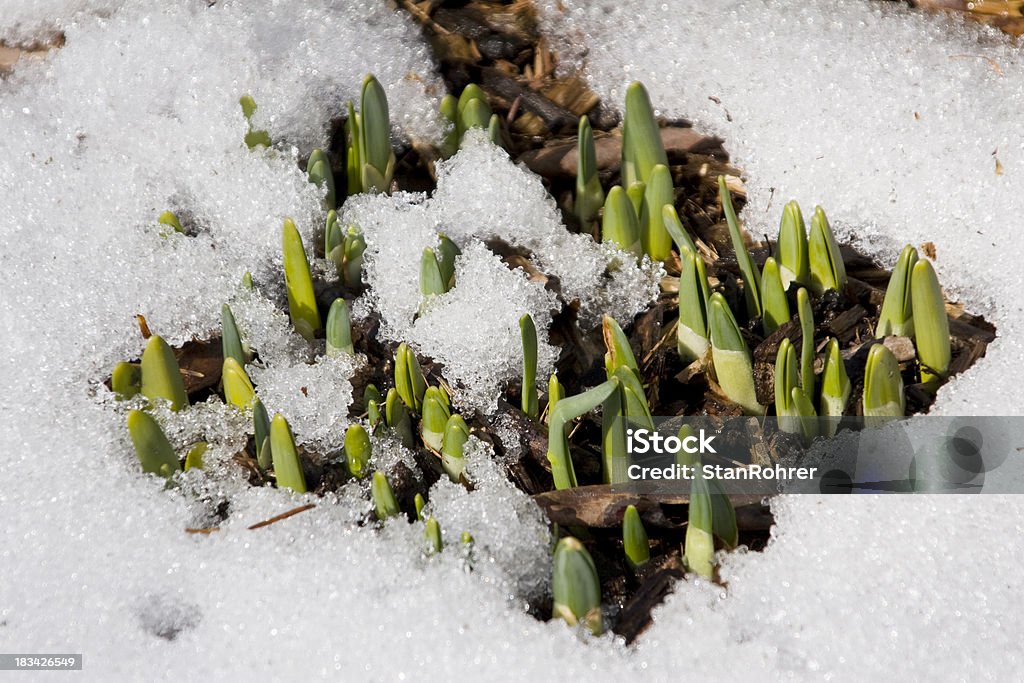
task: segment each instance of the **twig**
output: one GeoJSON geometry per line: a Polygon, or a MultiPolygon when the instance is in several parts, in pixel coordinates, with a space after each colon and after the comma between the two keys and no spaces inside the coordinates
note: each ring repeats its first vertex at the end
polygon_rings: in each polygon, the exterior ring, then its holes
{"type": "Polygon", "coordinates": [[[255,530],[278,522],[300,513],[316,507],[317,506],[311,503],[296,508],[268,519],[260,522],[248,527],[249,530],[255,530]]]}

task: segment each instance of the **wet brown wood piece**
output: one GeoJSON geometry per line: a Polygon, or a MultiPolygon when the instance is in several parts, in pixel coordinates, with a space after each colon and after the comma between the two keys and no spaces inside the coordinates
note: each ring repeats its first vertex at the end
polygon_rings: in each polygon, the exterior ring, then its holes
{"type": "Polygon", "coordinates": [[[670,562],[651,573],[625,605],[619,614],[618,619],[614,627],[614,632],[624,637],[627,643],[632,643],[652,622],[651,613],[672,591],[677,581],[683,578],[685,574],[672,557],[670,562]]]}
{"type": "MultiPolygon", "coordinates": [[[[684,526],[683,522],[674,520],[675,516],[663,506],[689,505],[689,496],[685,494],[643,493],[614,492],[610,485],[592,485],[542,493],[533,497],[553,523],[568,526],[583,526],[607,528],[620,526],[627,505],[635,505],[645,525],[663,528],[680,528],[684,526]]],[[[736,509],[738,528],[745,531],[764,531],[770,529],[774,520],[769,508],[763,502],[765,496],[729,494],[730,499],[736,509]]]]}
{"type": "MultiPolygon", "coordinates": [[[[526,151],[517,158],[537,174],[547,177],[575,178],[577,168],[577,143],[573,141],[556,141],[539,149],[526,151]]],[[[691,128],[679,127],[667,127],[661,129],[662,141],[668,155],[682,155],[690,153],[727,157],[721,138],[702,135],[691,128]]],[[[617,135],[608,135],[595,138],[597,165],[599,170],[617,170],[620,164],[622,143],[621,137],[617,135]]]]}

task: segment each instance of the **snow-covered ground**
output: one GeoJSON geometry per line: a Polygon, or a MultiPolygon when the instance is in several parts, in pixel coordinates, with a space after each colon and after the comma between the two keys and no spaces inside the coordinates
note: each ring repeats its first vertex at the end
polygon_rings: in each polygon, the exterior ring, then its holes
{"type": "MultiPolygon", "coordinates": [[[[124,427],[123,409],[98,382],[115,362],[141,352],[135,313],[175,344],[216,331],[221,302],[230,301],[267,367],[257,382],[272,408],[297,415],[297,436],[315,449],[336,446],[344,427],[351,365],[319,362],[270,303],[282,297],[278,233],[284,216],[293,216],[308,245],[321,219],[319,199],[295,161],[326,140],[327,124],[355,94],[363,73],[374,72],[387,90],[400,136],[434,139],[440,83],[417,29],[383,3],[243,2],[0,2],[0,39],[29,45],[35,35],[60,28],[68,41],[45,62],[23,64],[0,84],[0,400],[0,571],[0,650],[85,653],[85,679],[427,680],[586,677],[590,679],[717,677],[729,679],[1012,679],[1021,666],[1020,497],[789,497],[775,501],[776,537],[764,553],[737,553],[725,559],[726,590],[695,581],[681,583],[636,646],[628,648],[611,638],[581,640],[561,623],[540,623],[522,611],[524,599],[546,588],[546,534],[538,509],[502,477],[484,449],[472,452],[469,465],[479,484],[472,493],[444,483],[432,492],[431,507],[451,541],[468,529],[477,541],[471,558],[455,548],[427,560],[420,526],[392,521],[381,533],[353,524],[369,505],[355,484],[290,520],[251,532],[246,527],[304,502],[280,490],[249,487],[227,463],[242,433],[234,413],[211,403],[167,419],[171,437],[184,444],[203,434],[211,443],[212,475],[191,474],[177,491],[140,475],[124,427]],[[255,123],[286,144],[270,152],[250,152],[240,142],[247,128],[236,101],[246,91],[260,104],[255,123]],[[189,215],[197,236],[161,236],[154,219],[167,207],[189,215]],[[186,535],[184,526],[203,526],[223,501],[231,514],[212,535],[186,535]],[[246,294],[237,283],[251,270],[259,293],[246,294]]],[[[1016,50],[996,33],[868,2],[599,3],[563,0],[543,12],[553,39],[586,63],[588,79],[614,105],[626,81],[642,78],[660,110],[721,134],[746,178],[750,201],[744,216],[754,233],[773,232],[783,201],[822,202],[839,231],[890,262],[904,243],[935,242],[940,279],[955,296],[996,322],[1001,336],[980,363],[941,391],[936,410],[948,414],[1021,414],[1023,312],[1020,306],[1024,155],[1018,112],[1024,109],[1024,67],[1016,50]]],[[[466,245],[489,233],[510,237],[520,216],[523,239],[550,246],[552,210],[531,178],[481,146],[454,160],[436,197],[369,202],[352,208],[411,229],[416,240],[447,230],[466,245]],[[460,186],[490,221],[465,226],[460,186]],[[487,195],[482,177],[503,191],[487,195]]],[[[511,305],[544,313],[544,298],[522,279],[493,329],[508,333],[511,305]]],[[[412,329],[403,301],[388,324],[445,353],[438,329],[412,329]]],[[[498,275],[483,253],[463,263],[470,284],[498,275]]],[[[368,271],[384,285],[408,287],[409,273],[374,271],[371,244],[368,271]]],[[[488,292],[455,288],[450,302],[489,306],[488,292]]],[[[383,462],[407,458],[397,445],[378,444],[383,462]]],[[[627,288],[640,306],[646,277],[638,272],[627,288]]],[[[498,376],[511,367],[489,357],[498,376]]],[[[490,389],[467,369],[465,381],[490,389]]]]}

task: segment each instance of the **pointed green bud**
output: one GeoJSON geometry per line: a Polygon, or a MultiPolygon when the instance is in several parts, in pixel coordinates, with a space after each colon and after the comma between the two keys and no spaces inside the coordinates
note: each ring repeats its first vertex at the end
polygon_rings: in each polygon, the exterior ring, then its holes
{"type": "Polygon", "coordinates": [[[602,332],[608,358],[610,359],[610,367],[612,371],[619,367],[625,367],[639,374],[639,368],[628,339],[617,322],[610,316],[604,315],[602,319],[602,332]]]}
{"type": "Polygon", "coordinates": [[[453,155],[458,149],[459,135],[457,128],[458,111],[457,113],[458,100],[452,95],[448,94],[443,97],[440,104],[440,112],[446,122],[446,131],[442,140],[441,150],[441,157],[446,159],[453,155]]]}
{"type": "Polygon", "coordinates": [[[173,229],[175,232],[184,233],[184,229],[182,227],[178,218],[174,212],[167,210],[160,214],[158,218],[158,223],[162,225],[166,225],[173,229]]]}
{"type": "Polygon", "coordinates": [[[361,231],[356,226],[348,226],[343,242],[343,265],[342,280],[345,287],[351,289],[357,289],[362,284],[362,271],[363,257],[366,247],[365,239],[361,231]]]}
{"type": "Polygon", "coordinates": [[[810,270],[810,283],[812,291],[819,295],[825,291],[831,289],[841,292],[845,290],[847,282],[845,266],[840,250],[822,208],[817,205],[812,221],[808,247],[810,270]]]}
{"type": "Polygon", "coordinates": [[[233,405],[242,410],[249,409],[255,397],[255,391],[251,381],[244,369],[234,358],[229,357],[224,359],[222,367],[222,381],[226,403],[233,405]]]}
{"type": "Polygon", "coordinates": [[[394,432],[404,446],[411,449],[414,445],[412,427],[412,419],[406,406],[396,389],[392,388],[388,392],[385,404],[385,417],[387,424],[394,432]]]}
{"type": "Polygon", "coordinates": [[[624,549],[628,565],[634,570],[648,562],[650,558],[649,540],[637,509],[634,505],[628,505],[625,511],[622,525],[624,549]]]}
{"type": "Polygon", "coordinates": [[[863,413],[869,426],[885,423],[885,418],[903,417],[905,413],[904,387],[898,362],[893,353],[882,344],[875,344],[869,351],[865,370],[863,402],[863,413]]]}
{"type": "Polygon", "coordinates": [[[660,130],[655,120],[650,100],[647,91],[641,83],[633,82],[627,88],[622,129],[622,170],[623,184],[627,186],[636,181],[648,182],[654,167],[659,164],[667,166],[668,161],[661,139],[660,130]]]}
{"type": "Polygon", "coordinates": [[[419,281],[420,285],[420,292],[422,296],[428,299],[445,293],[447,289],[443,280],[434,250],[427,246],[423,251],[421,257],[419,281]]]}
{"type": "Polygon", "coordinates": [[[188,405],[188,399],[178,364],[173,351],[159,335],[151,336],[143,353],[140,365],[141,377],[140,387],[141,393],[151,401],[161,399],[169,401],[172,410],[177,411],[188,405]]]}
{"type": "Polygon", "coordinates": [[[778,266],[774,258],[769,257],[765,263],[762,275],[762,293],[763,315],[762,323],[765,336],[769,336],[783,324],[789,321],[791,313],[778,266]]]}
{"type": "Polygon", "coordinates": [[[459,481],[465,469],[464,458],[464,447],[470,436],[469,428],[460,414],[452,414],[448,419],[444,429],[444,435],[441,450],[443,468],[453,482],[459,481]]]}
{"type": "Polygon", "coordinates": [[[370,400],[366,405],[367,419],[372,433],[376,436],[380,434],[380,426],[383,422],[383,418],[380,409],[380,403],[375,400],[370,400]]]}
{"type": "Polygon", "coordinates": [[[257,397],[253,402],[254,444],[259,468],[265,471],[271,468],[272,464],[272,454],[269,447],[270,423],[268,414],[264,405],[257,397]]]}
{"type": "Polygon", "coordinates": [[[799,422],[800,432],[807,444],[817,436],[817,416],[811,399],[799,388],[793,388],[791,395],[791,402],[799,422]]]}
{"type": "Polygon", "coordinates": [[[308,181],[327,191],[324,200],[324,207],[329,210],[334,210],[337,205],[334,179],[329,157],[323,150],[316,148],[312,152],[307,162],[307,177],[308,181]]]}
{"type": "Polygon", "coordinates": [[[271,422],[269,439],[274,471],[278,488],[287,488],[299,493],[307,493],[307,488],[305,478],[292,433],[287,421],[281,414],[276,414],[271,422]]]}
{"type": "Polygon", "coordinates": [[[439,524],[434,517],[428,517],[425,524],[425,529],[424,536],[426,540],[426,551],[428,555],[442,552],[443,545],[441,531],[439,524]]]}
{"type": "Polygon", "coordinates": [[[333,302],[328,313],[326,327],[326,351],[328,356],[349,355],[354,355],[355,351],[351,336],[351,328],[349,308],[345,299],[338,297],[333,302]]]}
{"type": "Polygon", "coordinates": [[[709,303],[709,320],[712,360],[719,384],[726,395],[734,402],[741,406],[748,415],[760,415],[764,413],[764,407],[757,402],[753,376],[753,370],[750,352],[740,332],[739,327],[723,296],[717,292],[712,294],[709,303]]]}
{"type": "Polygon", "coordinates": [[[918,260],[917,250],[908,244],[902,251],[888,283],[876,328],[875,338],[890,336],[914,336],[914,321],[912,305],[911,280],[913,269],[918,260]]]}
{"type": "Polygon", "coordinates": [[[926,384],[933,384],[943,381],[948,377],[951,358],[950,333],[943,295],[936,275],[930,261],[920,259],[913,267],[911,288],[917,353],[921,368],[921,381],[926,384]]]}
{"type": "Polygon", "coordinates": [[[253,98],[248,94],[242,96],[239,101],[244,115],[249,125],[249,130],[245,136],[244,140],[249,149],[253,149],[258,146],[271,147],[271,141],[268,133],[264,130],[253,130],[251,120],[257,108],[257,106],[253,98]]]}
{"type": "Polygon", "coordinates": [[[344,253],[343,246],[345,234],[341,226],[338,222],[337,212],[332,209],[327,214],[325,225],[325,241],[324,248],[325,258],[335,264],[340,275],[343,267],[344,253]]]}
{"type": "Polygon", "coordinates": [[[794,389],[799,390],[798,363],[795,348],[788,338],[784,338],[780,344],[777,354],[774,377],[774,391],[775,407],[780,429],[790,433],[799,433],[800,425],[795,419],[796,415],[796,409],[792,402],[792,393],[794,389]]]}
{"type": "Polygon", "coordinates": [[[395,369],[395,385],[399,395],[407,407],[414,412],[420,412],[423,398],[427,385],[418,362],[412,350],[403,341],[396,350],[395,369]]]}
{"type": "Polygon", "coordinates": [[[712,521],[713,533],[729,548],[736,548],[739,543],[739,534],[735,510],[719,479],[715,478],[706,480],[712,503],[712,521]]]}
{"type": "Polygon", "coordinates": [[[459,98],[457,105],[458,118],[457,123],[458,137],[460,144],[466,130],[473,127],[486,128],[488,124],[492,113],[486,93],[478,85],[470,83],[463,91],[459,98]]]}
{"type": "Polygon", "coordinates": [[[209,448],[207,442],[198,442],[192,446],[186,455],[184,470],[187,472],[192,469],[204,469],[203,457],[209,448]]]}
{"type": "Polygon", "coordinates": [[[719,176],[719,194],[730,233],[730,237],[742,278],[744,282],[744,293],[748,316],[754,318],[761,314],[761,279],[760,274],[743,240],[740,226],[724,176],[719,176]]]}
{"type": "Polygon", "coordinates": [[[671,174],[667,166],[659,164],[654,166],[647,181],[644,199],[646,219],[641,227],[641,240],[644,251],[655,261],[665,261],[671,257],[672,238],[665,225],[662,210],[664,206],[674,204],[674,194],[671,174]]]}
{"type": "Polygon", "coordinates": [[[497,114],[492,114],[489,119],[487,128],[489,141],[496,146],[503,147],[503,144],[501,131],[500,118],[497,114]]]}
{"type": "Polygon", "coordinates": [[[580,116],[578,131],[576,188],[574,210],[582,225],[586,226],[597,217],[598,212],[604,203],[605,197],[598,174],[596,150],[592,128],[586,116],[580,116]]]}
{"type": "Polygon", "coordinates": [[[559,541],[554,553],[552,582],[553,604],[553,617],[563,618],[571,627],[581,623],[585,624],[594,635],[600,635],[603,631],[603,621],[601,611],[601,595],[600,582],[594,562],[586,548],[574,537],[565,537],[559,541]]]}
{"type": "Polygon", "coordinates": [[[400,509],[391,487],[384,473],[380,471],[376,471],[373,475],[371,487],[371,493],[375,508],[376,515],[379,520],[385,520],[400,513],[400,509]]]}
{"type": "Polygon", "coordinates": [[[602,241],[613,243],[623,250],[638,256],[641,251],[639,221],[627,194],[620,186],[614,186],[609,191],[605,201],[602,219],[602,241]]]}
{"type": "Polygon", "coordinates": [[[714,575],[713,505],[707,481],[699,473],[701,468],[698,468],[698,474],[691,482],[691,492],[688,510],[688,522],[684,545],[684,561],[689,569],[705,579],[712,580],[714,575]]]}
{"type": "Polygon", "coordinates": [[[687,250],[698,256],[699,254],[695,244],[683,225],[676,209],[672,203],[666,203],[661,210],[663,224],[670,236],[680,254],[687,250]]]}
{"type": "Polygon", "coordinates": [[[425,392],[422,405],[422,417],[420,423],[420,432],[422,440],[427,447],[435,451],[440,451],[445,433],[445,428],[450,416],[450,411],[441,397],[438,387],[428,387],[425,392]]]}
{"type": "Polygon", "coordinates": [[[250,291],[254,290],[254,285],[251,273],[247,270],[243,275],[241,283],[243,288],[250,291]]]}
{"type": "Polygon", "coordinates": [[[619,390],[620,386],[618,379],[612,378],[605,382],[580,394],[559,400],[554,408],[549,411],[548,449],[547,456],[551,466],[555,487],[559,490],[578,486],[569,450],[566,426],[573,420],[592,410],[606,401],[613,392],[619,390]]]}
{"type": "Polygon", "coordinates": [[[474,539],[470,532],[466,531],[463,531],[460,537],[460,542],[465,546],[470,546],[474,543],[474,539]]]}
{"type": "Polygon", "coordinates": [[[244,350],[239,331],[233,314],[228,304],[223,304],[221,315],[222,339],[222,353],[224,358],[233,358],[240,365],[244,366],[247,360],[244,350]]]}
{"type": "Polygon", "coordinates": [[[131,410],[127,418],[127,427],[135,450],[144,472],[158,475],[168,478],[175,472],[180,471],[179,460],[162,429],[153,417],[139,410],[131,410]]]}
{"type": "Polygon", "coordinates": [[[681,249],[680,254],[679,317],[677,327],[677,351],[685,364],[703,358],[709,348],[707,318],[708,300],[710,296],[703,259],[696,251],[681,249]]]}
{"type": "Polygon", "coordinates": [[[296,331],[308,341],[312,341],[321,329],[321,321],[316,302],[311,273],[301,237],[292,219],[285,219],[282,232],[282,244],[285,278],[292,324],[296,331]]]}
{"type": "Polygon", "coordinates": [[[523,366],[522,385],[521,408],[529,417],[536,419],[539,414],[539,402],[536,381],[538,346],[537,332],[533,319],[529,314],[524,314],[519,321],[523,351],[523,366]]]}
{"type": "Polygon", "coordinates": [[[141,369],[140,365],[126,362],[119,362],[114,367],[111,378],[111,388],[118,400],[126,400],[138,394],[141,389],[141,369]]]}
{"type": "MultiPolygon", "coordinates": [[[[628,464],[626,433],[626,397],[620,382],[619,387],[608,395],[602,406],[602,482],[606,484],[625,481],[628,464]]],[[[618,377],[618,373],[612,373],[612,377],[618,377]]],[[[630,371],[622,369],[627,375],[630,371]]]]}
{"type": "Polygon", "coordinates": [[[805,223],[798,203],[794,199],[785,205],[781,221],[777,245],[778,257],[778,265],[783,288],[788,289],[791,283],[796,282],[805,285],[810,285],[810,274],[808,252],[808,244],[805,223]]]}
{"type": "Polygon", "coordinates": [[[840,418],[845,411],[852,389],[841,354],[839,344],[835,338],[831,338],[825,350],[825,365],[822,377],[822,388],[820,406],[820,413],[821,417],[836,418],[825,421],[828,431],[826,435],[830,436],[834,434],[840,418]]]}
{"type": "Polygon", "coordinates": [[[369,406],[370,401],[376,402],[379,406],[383,401],[383,397],[375,384],[370,383],[365,387],[362,399],[364,408],[369,406]]]}
{"type": "Polygon", "coordinates": [[[814,325],[813,314],[807,290],[801,287],[797,293],[797,302],[798,314],[801,330],[801,360],[800,375],[802,392],[810,399],[814,397],[815,381],[813,366],[815,346],[814,339],[814,325]]]}
{"type": "Polygon", "coordinates": [[[423,517],[422,512],[425,505],[425,500],[421,493],[416,493],[414,499],[414,506],[417,520],[423,521],[423,517]]]}
{"type": "Polygon", "coordinates": [[[647,186],[644,182],[637,181],[632,183],[626,188],[626,192],[638,221],[638,234],[642,234],[646,221],[646,205],[644,200],[647,186]]]}
{"type": "Polygon", "coordinates": [[[565,395],[564,389],[558,380],[557,375],[553,373],[549,376],[548,391],[548,401],[547,406],[548,420],[550,420],[550,415],[557,404],[565,395]]]}
{"type": "Polygon", "coordinates": [[[347,106],[348,114],[345,125],[347,137],[346,160],[347,194],[350,196],[363,192],[361,173],[363,162],[360,152],[360,117],[355,111],[352,103],[348,101],[347,106]]]}
{"type": "Polygon", "coordinates": [[[368,467],[372,453],[370,439],[366,430],[360,424],[351,424],[346,431],[344,446],[349,472],[356,478],[363,478],[368,472],[368,467]]]}
{"type": "Polygon", "coordinates": [[[389,192],[394,171],[395,159],[390,140],[391,131],[389,109],[385,92],[380,84],[371,74],[364,79],[362,88],[359,130],[361,170],[361,180],[364,192],[389,192]]]}
{"type": "Polygon", "coordinates": [[[455,284],[455,265],[456,257],[461,255],[462,251],[452,240],[443,233],[439,235],[439,244],[435,252],[442,282],[446,291],[450,290],[455,284]]]}

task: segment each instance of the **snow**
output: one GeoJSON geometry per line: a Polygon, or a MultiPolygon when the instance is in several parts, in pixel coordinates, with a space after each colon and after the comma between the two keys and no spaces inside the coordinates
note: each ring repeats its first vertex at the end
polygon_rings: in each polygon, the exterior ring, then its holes
{"type": "MultiPolygon", "coordinates": [[[[358,483],[324,498],[249,485],[232,461],[245,417],[211,401],[178,414],[158,413],[176,446],[209,439],[209,473],[187,473],[176,487],[139,474],[124,425],[125,410],[100,383],[114,362],[141,353],[135,313],[174,345],[217,332],[221,303],[230,301],[244,337],[260,352],[266,400],[295,415],[303,441],[328,448],[342,438],[354,363],[305,365],[321,352],[289,332],[281,307],[280,225],[294,217],[310,253],[323,213],[295,161],[325,139],[327,124],[371,69],[386,87],[403,136],[432,138],[439,83],[416,27],[381,3],[187,2],[0,2],[0,39],[29,42],[41,31],[64,30],[68,43],[44,62],[24,62],[0,84],[0,360],[3,465],[0,469],[0,640],[8,651],[83,652],[87,680],[297,679],[402,680],[586,678],[592,680],[713,676],[728,679],[1013,679],[1020,669],[1020,497],[785,497],[773,503],[778,525],[766,552],[730,554],[721,569],[729,589],[683,581],[635,647],[579,636],[559,622],[539,623],[522,606],[546,584],[546,535],[536,507],[504,480],[494,459],[476,441],[467,458],[474,491],[439,482],[428,503],[450,546],[438,556],[423,554],[423,525],[396,518],[378,530],[364,519],[371,507],[358,483]],[[280,144],[265,153],[245,150],[238,95],[255,96],[258,120],[280,144]],[[169,206],[188,216],[195,236],[161,235],[155,217],[169,206]],[[261,529],[247,527],[308,502],[317,507],[261,529]],[[476,538],[468,558],[456,542],[463,529],[476,538]],[[294,390],[301,377],[313,385],[306,405],[294,390]],[[239,287],[243,272],[252,271],[257,292],[239,287]],[[186,535],[183,528],[212,526],[216,532],[186,535]]],[[[1021,59],[1006,40],[984,29],[862,2],[828,6],[799,2],[587,3],[564,0],[571,22],[545,11],[550,30],[590,46],[587,74],[612,103],[630,77],[643,77],[657,107],[722,134],[746,177],[750,201],[744,217],[755,232],[773,231],[782,201],[822,202],[839,233],[892,260],[903,243],[935,242],[940,279],[955,296],[996,322],[1001,336],[978,365],[941,392],[936,410],[951,415],[1020,413],[1021,270],[1016,267],[1024,151],[1015,132],[1024,94],[1021,59]]],[[[615,296],[587,285],[609,254],[558,241],[557,217],[536,180],[481,143],[441,168],[437,195],[366,199],[352,204],[368,233],[394,221],[414,258],[409,273],[383,273],[389,241],[367,242],[371,296],[395,334],[439,355],[461,351],[440,339],[442,327],[466,324],[447,310],[492,301],[477,283],[490,275],[515,284],[517,298],[501,309],[503,325],[524,308],[536,313],[542,342],[550,300],[544,289],[472,246],[493,235],[530,250],[594,316],[615,296]],[[464,246],[459,285],[415,322],[418,253],[441,230],[464,246]],[[385,285],[400,287],[393,311],[380,295],[385,285]]],[[[623,266],[624,320],[657,273],[623,266]]],[[[461,375],[483,396],[515,374],[516,360],[488,365],[501,380],[461,375]]],[[[374,456],[385,469],[409,455],[380,438],[374,456]]],[[[518,328],[505,328],[495,342],[512,353],[518,328]]]]}

